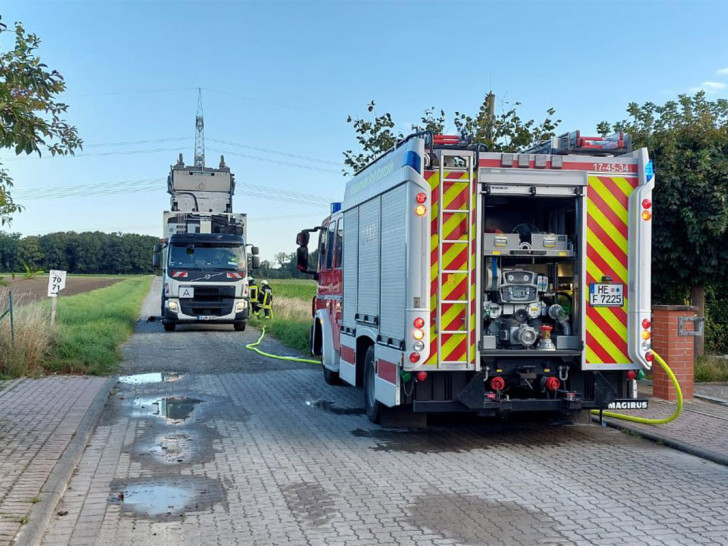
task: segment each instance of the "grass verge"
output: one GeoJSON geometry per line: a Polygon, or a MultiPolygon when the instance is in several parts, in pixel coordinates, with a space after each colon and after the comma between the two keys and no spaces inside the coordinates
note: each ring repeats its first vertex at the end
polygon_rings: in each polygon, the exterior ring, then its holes
{"type": "MultiPolygon", "coordinates": [[[[50,315],[49,307],[37,301],[33,302],[27,301],[22,296],[14,300],[13,320],[14,328],[12,333],[9,313],[0,322],[0,379],[18,377],[24,375],[34,375],[40,373],[51,344],[52,336],[49,326],[50,315]]],[[[0,299],[0,309],[3,313],[9,306],[8,297],[5,293],[0,299]]]]}
{"type": "Polygon", "coordinates": [[[728,382],[728,359],[714,356],[704,356],[696,358],[694,373],[695,382],[728,382]]]}
{"type": "Polygon", "coordinates": [[[294,349],[307,353],[309,349],[309,338],[312,321],[311,314],[311,301],[316,291],[316,285],[314,281],[294,279],[276,279],[269,281],[274,294],[273,305],[273,316],[271,320],[257,319],[251,319],[251,325],[259,329],[265,327],[267,333],[279,340],[285,345],[294,349]]]}
{"type": "Polygon", "coordinates": [[[77,373],[97,375],[111,373],[122,359],[118,346],[132,334],[142,301],[148,292],[152,281],[152,276],[126,278],[118,283],[104,288],[65,298],[59,298],[54,336],[50,353],[44,364],[45,371],[59,373],[77,373]]]}

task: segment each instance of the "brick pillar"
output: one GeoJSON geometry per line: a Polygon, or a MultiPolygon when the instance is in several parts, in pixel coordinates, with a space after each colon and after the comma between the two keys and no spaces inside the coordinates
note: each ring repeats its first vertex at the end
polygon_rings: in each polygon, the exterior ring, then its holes
{"type": "MultiPolygon", "coordinates": [[[[653,349],[663,358],[675,375],[681,388],[685,400],[693,399],[694,383],[694,336],[679,336],[678,317],[693,317],[696,313],[696,308],[691,306],[658,305],[653,307],[653,349]]],[[[676,392],[670,379],[656,360],[652,365],[653,379],[653,396],[667,400],[676,400],[676,392]]],[[[692,330],[693,324],[687,322],[685,329],[692,330]]]]}

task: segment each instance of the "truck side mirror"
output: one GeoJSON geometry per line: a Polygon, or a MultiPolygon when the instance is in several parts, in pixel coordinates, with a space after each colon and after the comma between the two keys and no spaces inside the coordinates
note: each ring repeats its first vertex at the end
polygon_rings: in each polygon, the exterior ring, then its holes
{"type": "Polygon", "coordinates": [[[296,244],[299,246],[307,247],[309,242],[310,236],[309,232],[305,231],[302,231],[297,234],[296,240],[296,244]]]}
{"type": "Polygon", "coordinates": [[[308,263],[309,255],[308,250],[306,246],[299,246],[297,250],[297,269],[302,272],[308,273],[308,263]]]}
{"type": "Polygon", "coordinates": [[[153,259],[152,263],[154,268],[159,268],[160,266],[160,256],[158,252],[156,250],[155,253],[153,255],[153,259]]]}
{"type": "Polygon", "coordinates": [[[155,254],[161,252],[162,248],[163,248],[161,244],[159,243],[155,243],[153,251],[155,254]]]}
{"type": "Polygon", "coordinates": [[[260,260],[259,256],[255,255],[253,255],[251,259],[251,268],[254,269],[258,269],[260,266],[260,260]]]}
{"type": "Polygon", "coordinates": [[[251,253],[253,256],[257,256],[259,253],[259,247],[255,246],[252,246],[251,249],[251,253]]]}

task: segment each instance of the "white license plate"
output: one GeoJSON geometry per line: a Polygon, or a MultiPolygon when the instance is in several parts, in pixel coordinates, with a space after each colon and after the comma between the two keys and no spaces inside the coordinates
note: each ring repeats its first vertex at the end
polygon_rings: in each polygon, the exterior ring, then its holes
{"type": "Polygon", "coordinates": [[[199,321],[208,321],[212,319],[213,317],[208,315],[206,316],[198,316],[197,319],[199,321]]]}
{"type": "Polygon", "coordinates": [[[179,298],[194,298],[194,287],[185,286],[181,286],[179,289],[179,298]]]}
{"type": "Polygon", "coordinates": [[[589,302],[592,307],[622,307],[624,304],[624,285],[620,284],[606,283],[591,283],[589,286],[589,302]]]}

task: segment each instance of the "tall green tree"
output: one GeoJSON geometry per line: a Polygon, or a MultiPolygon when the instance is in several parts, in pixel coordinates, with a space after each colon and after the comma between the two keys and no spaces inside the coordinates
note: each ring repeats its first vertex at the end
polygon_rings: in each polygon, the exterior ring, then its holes
{"type": "MultiPolygon", "coordinates": [[[[41,40],[34,34],[27,33],[20,22],[14,24],[14,46],[6,50],[3,42],[7,41],[8,29],[0,20],[0,121],[0,148],[14,150],[15,155],[48,152],[52,155],[69,155],[83,144],[76,129],[62,118],[69,107],[56,99],[67,88],[61,73],[47,67],[36,53],[41,40]]],[[[10,191],[14,181],[0,163],[0,226],[9,222],[12,214],[22,210],[21,206],[13,201],[10,191]]]]}
{"type": "Polygon", "coordinates": [[[692,96],[681,95],[675,100],[660,105],[650,102],[640,105],[632,103],[627,107],[628,118],[614,124],[603,122],[598,126],[602,135],[616,129],[630,133],[636,146],[647,146],[653,160],[657,185],[654,193],[653,258],[653,282],[656,298],[665,297],[665,294],[679,292],[679,287],[690,287],[691,303],[697,307],[701,316],[705,316],[705,286],[724,279],[728,257],[728,100],[708,101],[703,91],[692,96]]]}
{"type": "MultiPolygon", "coordinates": [[[[472,115],[456,111],[453,118],[453,125],[458,132],[469,135],[473,141],[483,143],[492,151],[516,151],[527,147],[553,136],[555,129],[561,124],[561,119],[554,119],[555,110],[551,108],[547,109],[546,115],[541,122],[522,119],[518,112],[521,102],[511,104],[501,100],[500,108],[496,108],[496,97],[491,93],[487,93],[476,114],[472,115]]],[[[395,130],[396,125],[390,113],[377,114],[375,102],[371,101],[367,106],[368,118],[359,118],[348,116],[347,121],[353,128],[360,151],[344,150],[344,162],[347,168],[343,174],[348,175],[361,169],[382,153],[393,147],[403,137],[402,133],[395,130]]],[[[424,111],[419,123],[411,127],[413,131],[427,130],[436,134],[444,131],[447,125],[447,116],[445,111],[430,107],[424,111]]]]}

